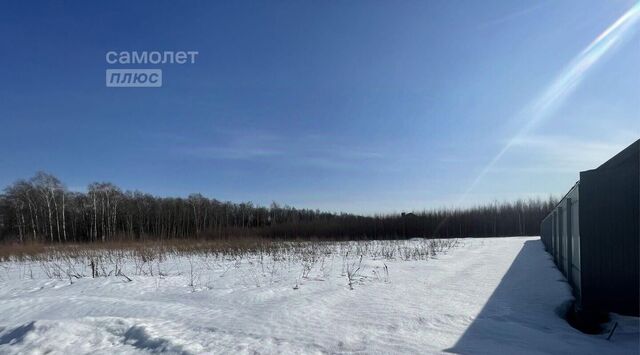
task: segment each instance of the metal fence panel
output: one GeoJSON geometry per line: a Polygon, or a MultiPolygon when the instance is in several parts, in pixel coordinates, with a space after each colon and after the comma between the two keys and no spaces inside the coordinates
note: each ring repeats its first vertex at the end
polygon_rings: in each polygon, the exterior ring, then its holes
{"type": "Polygon", "coordinates": [[[590,311],[616,312],[624,314],[640,315],[640,139],[595,170],[581,172],[579,181],[567,194],[541,223],[541,239],[559,269],[567,278],[572,287],[579,306],[590,311]]]}

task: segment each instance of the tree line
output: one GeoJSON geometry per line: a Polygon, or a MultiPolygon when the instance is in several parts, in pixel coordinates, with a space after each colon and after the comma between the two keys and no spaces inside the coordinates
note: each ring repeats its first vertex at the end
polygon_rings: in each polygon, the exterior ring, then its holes
{"type": "Polygon", "coordinates": [[[61,243],[68,242],[92,242],[153,240],[190,238],[209,239],[228,239],[246,237],[258,237],[276,239],[379,239],[421,237],[474,237],[538,235],[540,222],[557,202],[553,198],[497,203],[463,209],[442,209],[408,213],[366,216],[344,213],[332,213],[309,209],[298,209],[273,203],[268,207],[255,205],[250,202],[236,203],[219,201],[199,194],[192,194],[185,198],[175,197],[160,197],[137,191],[123,191],[112,183],[91,183],[85,192],[69,191],[59,179],[49,173],[39,172],[32,178],[19,180],[4,189],[0,197],[0,241],[61,243]]]}

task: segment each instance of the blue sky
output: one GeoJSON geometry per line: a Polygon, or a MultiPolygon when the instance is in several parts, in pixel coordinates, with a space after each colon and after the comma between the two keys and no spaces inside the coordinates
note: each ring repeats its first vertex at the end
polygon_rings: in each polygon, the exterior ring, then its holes
{"type": "Polygon", "coordinates": [[[593,168],[640,137],[640,38],[637,21],[621,35],[540,120],[532,109],[593,41],[637,3],[629,0],[589,1],[438,1],[207,1],[183,3],[165,1],[55,2],[2,2],[0,12],[0,187],[44,169],[56,175],[71,189],[80,190],[92,181],[110,181],[125,189],[140,190],[163,196],[184,196],[195,191],[217,199],[268,204],[273,200],[295,206],[362,213],[388,212],[479,204],[489,201],[563,194],[578,179],[578,171],[593,168]],[[195,64],[151,66],[163,69],[163,88],[105,88],[106,52],[111,51],[198,50],[195,64]],[[510,147],[493,164],[488,165],[506,145],[510,147]],[[522,131],[533,119],[537,123],[522,131]]]}

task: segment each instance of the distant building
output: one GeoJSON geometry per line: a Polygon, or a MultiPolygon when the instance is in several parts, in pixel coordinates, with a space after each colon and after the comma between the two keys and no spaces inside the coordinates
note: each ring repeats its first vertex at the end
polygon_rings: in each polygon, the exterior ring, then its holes
{"type": "Polygon", "coordinates": [[[566,277],[573,289],[578,309],[590,312],[613,312],[636,316],[640,314],[640,139],[596,169],[580,172],[580,179],[543,221],[541,225],[541,239],[560,270],[566,277]]]}

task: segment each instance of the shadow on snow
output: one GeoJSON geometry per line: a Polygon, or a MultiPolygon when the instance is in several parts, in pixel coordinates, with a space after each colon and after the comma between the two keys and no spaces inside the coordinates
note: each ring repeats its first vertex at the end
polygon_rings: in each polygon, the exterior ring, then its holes
{"type": "Polygon", "coordinates": [[[468,354],[505,352],[514,353],[526,349],[532,352],[559,351],[554,345],[547,344],[549,335],[558,325],[558,321],[564,322],[559,313],[559,304],[549,303],[566,300],[569,287],[562,275],[555,267],[550,256],[545,250],[540,240],[530,240],[525,243],[501,281],[481,311],[454,346],[444,351],[456,353],[468,354]],[[554,282],[565,282],[564,287],[557,287],[554,282]]]}

